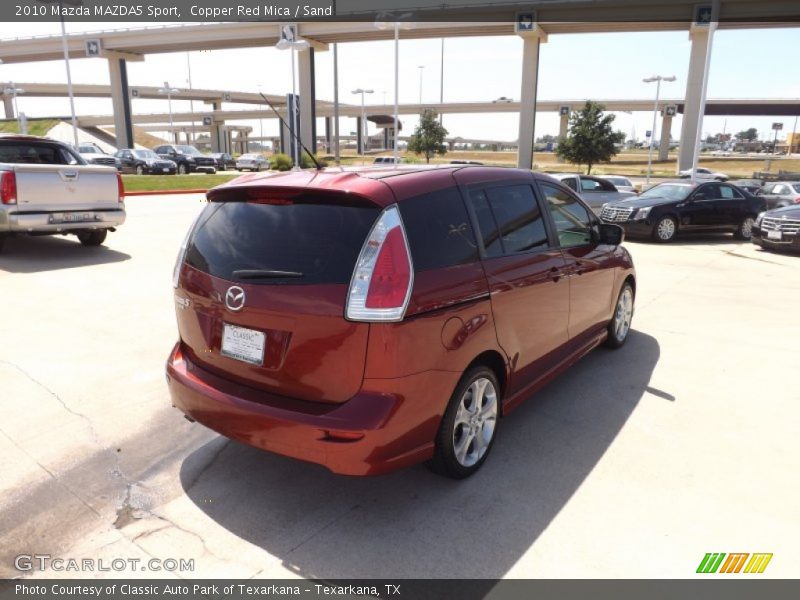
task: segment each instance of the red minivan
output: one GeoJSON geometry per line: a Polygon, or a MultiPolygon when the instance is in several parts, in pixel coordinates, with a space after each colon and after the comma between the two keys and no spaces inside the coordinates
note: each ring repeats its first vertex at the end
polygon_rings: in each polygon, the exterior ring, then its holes
{"type": "Polygon", "coordinates": [[[484,463],[495,439],[498,421],[537,389],[601,343],[617,348],[626,341],[633,311],[636,275],[619,226],[601,223],[575,193],[548,176],[515,169],[456,165],[405,168],[394,165],[353,170],[331,169],[245,176],[209,191],[207,205],[189,231],[175,266],[174,283],[179,339],[168,359],[167,374],[173,404],[189,418],[242,443],[325,466],[336,474],[378,475],[427,460],[438,473],[463,479],[484,463]]]}

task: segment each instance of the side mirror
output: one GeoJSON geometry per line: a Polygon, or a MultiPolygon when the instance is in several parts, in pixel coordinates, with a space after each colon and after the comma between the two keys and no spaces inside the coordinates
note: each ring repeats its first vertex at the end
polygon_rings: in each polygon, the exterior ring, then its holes
{"type": "Polygon", "coordinates": [[[601,223],[592,228],[593,236],[598,243],[603,244],[616,246],[622,244],[624,237],[624,230],[621,226],[612,224],[601,223]]]}

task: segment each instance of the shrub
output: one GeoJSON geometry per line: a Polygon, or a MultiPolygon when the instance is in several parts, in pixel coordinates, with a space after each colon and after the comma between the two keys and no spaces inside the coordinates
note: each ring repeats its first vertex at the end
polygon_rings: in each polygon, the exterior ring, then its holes
{"type": "Polygon", "coordinates": [[[279,153],[272,156],[271,161],[271,168],[280,171],[286,171],[290,170],[293,166],[293,162],[291,158],[287,154],[279,153]]]}
{"type": "MultiPolygon", "coordinates": [[[[316,168],[316,166],[307,152],[303,152],[301,156],[301,168],[316,168]]],[[[314,155],[317,161],[321,167],[327,167],[328,165],[327,161],[323,158],[318,155],[314,155]]]]}

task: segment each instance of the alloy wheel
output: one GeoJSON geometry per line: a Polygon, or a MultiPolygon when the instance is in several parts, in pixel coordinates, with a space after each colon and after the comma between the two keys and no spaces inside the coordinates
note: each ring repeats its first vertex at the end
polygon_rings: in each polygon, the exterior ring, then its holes
{"type": "Polygon", "coordinates": [[[667,241],[673,238],[675,234],[676,226],[674,221],[670,218],[666,218],[658,222],[657,228],[657,235],[659,239],[663,241],[667,241]]]}
{"type": "Polygon", "coordinates": [[[456,414],[452,440],[454,455],[459,464],[465,467],[472,467],[482,459],[490,445],[495,432],[498,410],[497,392],[493,383],[488,378],[482,377],[475,380],[466,390],[460,400],[456,414]]]}
{"type": "Polygon", "coordinates": [[[741,238],[750,239],[752,235],[752,229],[754,224],[754,220],[752,217],[748,217],[743,220],[740,229],[741,238]]]}
{"type": "Polygon", "coordinates": [[[619,342],[623,341],[626,337],[630,329],[633,311],[633,294],[630,287],[625,287],[619,298],[616,309],[614,319],[614,335],[619,342]]]}

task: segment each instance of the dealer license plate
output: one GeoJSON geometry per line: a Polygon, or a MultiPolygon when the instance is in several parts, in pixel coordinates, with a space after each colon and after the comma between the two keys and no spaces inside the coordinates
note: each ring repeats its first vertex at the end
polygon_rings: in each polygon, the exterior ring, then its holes
{"type": "Polygon", "coordinates": [[[169,173],[170,169],[168,168],[164,168],[161,170],[165,173],[169,173]]]}
{"type": "Polygon", "coordinates": [[[228,357],[244,362],[256,365],[263,365],[263,360],[266,336],[264,332],[254,330],[228,324],[223,324],[223,333],[221,347],[221,354],[228,357]]]}
{"type": "Polygon", "coordinates": [[[52,223],[68,223],[81,222],[94,221],[94,215],[91,213],[54,213],[50,215],[49,221],[52,223]]]}
{"type": "Polygon", "coordinates": [[[780,231],[768,231],[767,234],[767,239],[779,241],[782,239],[782,232],[780,231]]]}

